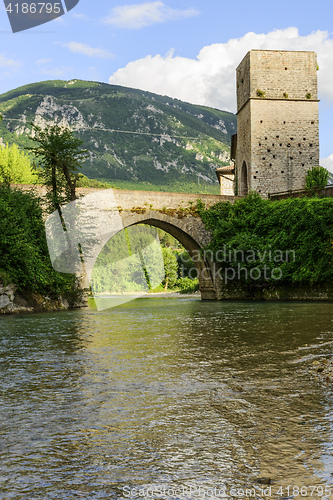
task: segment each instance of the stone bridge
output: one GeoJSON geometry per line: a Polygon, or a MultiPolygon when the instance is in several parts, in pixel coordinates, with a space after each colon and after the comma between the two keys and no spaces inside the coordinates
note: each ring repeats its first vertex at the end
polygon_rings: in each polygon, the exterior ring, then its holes
{"type": "MultiPolygon", "coordinates": [[[[213,262],[204,255],[200,255],[200,250],[209,243],[211,236],[210,232],[206,230],[200,217],[196,216],[193,209],[199,199],[208,207],[222,201],[234,202],[237,197],[205,194],[173,193],[141,191],[119,190],[114,189],[113,192],[124,228],[139,224],[145,224],[160,228],[175,237],[185,248],[192,258],[198,273],[200,290],[202,299],[211,300],[218,298],[219,287],[213,271],[213,262]]],[[[77,195],[83,196],[101,191],[100,189],[88,188],[77,188],[77,195]]],[[[39,186],[34,188],[40,195],[44,195],[46,191],[44,187],[39,186]]],[[[20,190],[30,190],[33,186],[19,185],[20,190]]]]}

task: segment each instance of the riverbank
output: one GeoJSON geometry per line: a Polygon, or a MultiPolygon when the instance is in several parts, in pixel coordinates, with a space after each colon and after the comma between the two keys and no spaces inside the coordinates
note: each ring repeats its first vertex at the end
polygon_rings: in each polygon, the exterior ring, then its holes
{"type": "MultiPolygon", "coordinates": [[[[78,300],[70,301],[60,295],[56,299],[52,299],[48,296],[35,293],[31,293],[23,294],[18,292],[16,286],[12,284],[5,286],[0,283],[0,314],[19,314],[61,311],[83,308],[88,306],[88,301],[94,299],[87,294],[78,300]]],[[[201,295],[200,291],[186,294],[184,293],[171,291],[169,292],[159,292],[143,295],[142,298],[195,298],[200,299],[201,295]]]]}
{"type": "Polygon", "coordinates": [[[84,307],[87,305],[87,299],[83,296],[77,299],[69,300],[60,295],[54,298],[35,292],[25,292],[27,293],[18,292],[17,288],[14,284],[6,285],[0,284],[0,314],[10,314],[33,313],[43,312],[60,311],[84,307]]]}

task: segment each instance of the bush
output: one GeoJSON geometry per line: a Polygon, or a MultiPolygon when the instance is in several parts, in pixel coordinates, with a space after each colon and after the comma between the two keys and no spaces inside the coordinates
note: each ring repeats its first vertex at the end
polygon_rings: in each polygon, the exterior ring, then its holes
{"type": "Polygon", "coordinates": [[[189,293],[193,293],[199,290],[199,281],[196,277],[196,279],[191,279],[187,277],[183,278],[178,278],[175,284],[175,287],[179,289],[180,293],[185,294],[189,293]]]}

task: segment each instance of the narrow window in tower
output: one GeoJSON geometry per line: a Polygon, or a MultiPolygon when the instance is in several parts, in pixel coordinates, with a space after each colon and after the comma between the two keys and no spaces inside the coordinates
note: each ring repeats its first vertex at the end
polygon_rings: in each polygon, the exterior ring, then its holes
{"type": "Polygon", "coordinates": [[[312,147],[314,145],[311,143],[310,142],[309,147],[312,147]]]}
{"type": "Polygon", "coordinates": [[[276,158],[276,155],[273,155],[273,158],[276,158]]]}

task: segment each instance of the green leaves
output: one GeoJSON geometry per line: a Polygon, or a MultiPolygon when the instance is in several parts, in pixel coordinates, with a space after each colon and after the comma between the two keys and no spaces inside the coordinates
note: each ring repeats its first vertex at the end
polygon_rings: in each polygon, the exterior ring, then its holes
{"type": "Polygon", "coordinates": [[[326,186],[328,182],[329,176],[329,171],[323,167],[319,166],[313,166],[312,169],[307,171],[306,180],[305,178],[307,188],[321,188],[326,186]]]}
{"type": "Polygon", "coordinates": [[[76,199],[75,191],[79,175],[79,168],[88,156],[88,151],[82,148],[83,141],[74,137],[70,129],[54,125],[43,130],[37,126],[31,123],[35,135],[31,138],[38,146],[25,148],[33,153],[40,162],[42,169],[40,175],[43,184],[49,188],[48,195],[49,208],[51,212],[58,209],[63,204],[76,199]]]}
{"type": "Polygon", "coordinates": [[[37,183],[37,175],[32,166],[29,157],[14,144],[9,147],[8,142],[6,146],[0,146],[0,182],[8,184],[14,183],[33,184],[37,183]]]}
{"type": "Polygon", "coordinates": [[[0,280],[5,275],[7,282],[16,284],[20,292],[38,292],[55,298],[59,294],[67,295],[75,291],[75,276],[67,275],[62,275],[53,270],[49,257],[41,208],[38,198],[30,193],[24,193],[18,190],[13,190],[3,185],[0,188],[0,247],[1,263],[0,280]]]}
{"type": "Polygon", "coordinates": [[[237,269],[238,264],[247,269],[248,273],[241,274],[241,281],[254,282],[258,286],[268,281],[252,280],[250,276],[251,269],[265,266],[269,269],[280,268],[282,273],[279,283],[309,283],[332,282],[333,278],[333,199],[327,198],[322,199],[306,198],[289,199],[278,201],[263,200],[256,193],[237,201],[233,206],[229,203],[220,203],[206,210],[199,206],[199,212],[207,227],[212,231],[213,239],[209,246],[215,253],[223,248],[229,258],[229,251],[231,258],[219,263],[222,269],[230,268],[237,269]],[[255,258],[246,260],[250,251],[255,251],[255,258]]]}

